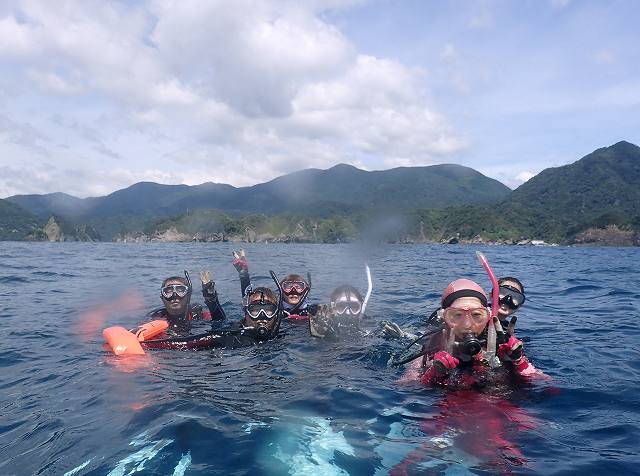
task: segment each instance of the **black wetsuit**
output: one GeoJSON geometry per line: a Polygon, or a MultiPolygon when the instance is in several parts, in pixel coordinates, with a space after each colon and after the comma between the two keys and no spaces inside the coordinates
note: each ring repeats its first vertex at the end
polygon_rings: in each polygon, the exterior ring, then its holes
{"type": "MultiPolygon", "coordinates": [[[[284,309],[282,310],[283,318],[287,318],[288,316],[293,314],[301,316],[309,316],[309,307],[313,306],[315,305],[309,305],[309,306],[305,303],[306,299],[305,295],[304,298],[299,304],[295,305],[291,305],[283,301],[283,305],[284,309]]],[[[251,285],[251,281],[250,276],[248,270],[244,270],[239,272],[239,276],[240,280],[242,296],[244,299],[247,288],[251,285]]]]}
{"type": "MultiPolygon", "coordinates": [[[[180,350],[193,349],[228,348],[234,348],[250,346],[265,341],[280,337],[284,334],[279,331],[279,321],[267,336],[258,336],[254,328],[246,328],[241,321],[235,323],[228,327],[215,329],[205,333],[194,335],[188,335],[144,341],[142,347],[153,349],[176,349],[180,350]]],[[[204,300],[206,301],[211,317],[217,316],[216,321],[224,320],[226,316],[219,303],[217,293],[204,300]]],[[[241,283],[243,287],[243,292],[250,283],[248,277],[244,282],[241,275],[241,283]]],[[[203,316],[208,311],[204,311],[199,314],[193,314],[192,316],[203,316]]],[[[282,314],[276,317],[280,322],[282,314]]],[[[183,319],[180,323],[189,322],[183,319]]]]}
{"type": "Polygon", "coordinates": [[[146,348],[157,349],[174,349],[183,350],[190,349],[235,348],[251,346],[263,341],[270,340],[282,336],[282,333],[275,331],[265,339],[259,338],[253,328],[245,328],[241,323],[237,323],[228,328],[220,329],[197,335],[145,341],[141,344],[146,348]]]}
{"type": "Polygon", "coordinates": [[[169,314],[165,308],[159,308],[149,312],[146,316],[154,319],[165,319],[169,324],[169,333],[177,335],[188,333],[191,327],[191,321],[212,321],[212,325],[222,322],[226,319],[226,315],[220,303],[215,289],[211,286],[203,290],[204,299],[206,308],[200,304],[194,304],[190,305],[188,310],[183,316],[173,316],[169,314]]]}

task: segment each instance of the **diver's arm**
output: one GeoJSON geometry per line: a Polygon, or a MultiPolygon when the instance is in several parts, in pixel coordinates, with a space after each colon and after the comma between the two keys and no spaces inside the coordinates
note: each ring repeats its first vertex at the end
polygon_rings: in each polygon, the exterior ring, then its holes
{"type": "Polygon", "coordinates": [[[242,297],[244,297],[246,290],[251,284],[249,272],[248,268],[248,264],[244,250],[241,249],[240,252],[233,252],[234,259],[233,264],[237,271],[240,279],[242,297]]]}
{"type": "Polygon", "coordinates": [[[202,334],[183,337],[176,337],[164,339],[155,339],[141,342],[142,346],[147,349],[174,349],[178,350],[195,349],[220,348],[233,348],[238,347],[244,344],[241,332],[236,329],[224,329],[226,330],[212,331],[202,334]]]}
{"type": "Polygon", "coordinates": [[[388,339],[404,339],[415,340],[418,336],[402,329],[396,322],[386,320],[381,322],[381,331],[382,337],[388,339]]]}
{"type": "Polygon", "coordinates": [[[240,275],[241,291],[243,298],[245,294],[247,289],[251,284],[250,275],[249,277],[248,271],[246,275],[240,275]]]}
{"type": "Polygon", "coordinates": [[[219,302],[217,292],[215,289],[215,283],[211,280],[210,273],[206,271],[201,272],[202,292],[203,297],[208,310],[202,312],[202,319],[216,321],[221,321],[226,319],[225,313],[219,302]]]}
{"type": "Polygon", "coordinates": [[[209,316],[209,320],[216,321],[221,321],[226,319],[226,315],[220,303],[216,292],[214,291],[213,297],[205,298],[205,303],[208,309],[209,316]]]}

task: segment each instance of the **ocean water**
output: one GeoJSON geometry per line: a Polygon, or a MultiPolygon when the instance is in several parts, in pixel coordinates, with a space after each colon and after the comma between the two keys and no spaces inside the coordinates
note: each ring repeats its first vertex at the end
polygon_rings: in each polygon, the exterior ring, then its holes
{"type": "Polygon", "coordinates": [[[309,302],[325,302],[332,287],[348,282],[365,291],[364,260],[370,264],[375,282],[366,325],[374,330],[384,318],[419,331],[447,282],[464,275],[490,287],[474,252],[477,248],[487,255],[497,274],[519,276],[526,285],[527,302],[519,315],[517,332],[531,361],[551,378],[472,392],[397,383],[404,371],[387,365],[390,355],[404,345],[370,334],[340,342],[311,339],[306,325],[284,324],[284,338],[241,350],[153,351],[142,357],[116,357],[104,349],[101,330],[108,325],[135,326],[145,311],[158,306],[161,278],[189,269],[195,281],[200,270],[211,270],[229,319],[239,320],[241,296],[236,273],[230,263],[232,244],[4,243],[0,243],[0,475],[250,474],[638,474],[640,461],[640,350],[640,249],[614,248],[533,248],[527,247],[394,245],[366,248],[353,245],[245,245],[254,282],[269,285],[268,271],[312,273],[313,287],[309,302]]]}

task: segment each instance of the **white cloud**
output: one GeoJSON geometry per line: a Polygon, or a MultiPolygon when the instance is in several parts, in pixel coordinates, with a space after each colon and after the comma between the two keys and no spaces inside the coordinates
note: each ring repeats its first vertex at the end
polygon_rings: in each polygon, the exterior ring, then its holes
{"type": "Polygon", "coordinates": [[[515,178],[515,180],[521,183],[523,183],[527,181],[536,175],[537,174],[527,171],[521,171],[515,178]]]}
{"type": "Polygon", "coordinates": [[[27,75],[30,80],[38,85],[45,92],[49,92],[57,94],[72,94],[80,92],[81,88],[77,85],[73,84],[52,71],[45,72],[31,69],[33,70],[27,71],[27,75]]]}
{"type": "MultiPolygon", "coordinates": [[[[390,163],[425,164],[456,153],[468,146],[443,115],[433,108],[424,87],[425,72],[393,60],[359,53],[353,43],[323,14],[328,10],[347,9],[363,2],[334,0],[305,3],[273,1],[154,0],[143,4],[24,1],[0,20],[0,58],[12,67],[4,70],[15,84],[21,84],[20,99],[8,99],[0,111],[25,120],[29,115],[26,105],[62,115],[64,120],[40,121],[38,127],[57,139],[57,147],[42,140],[46,133],[12,132],[0,137],[0,164],[8,174],[16,171],[9,165],[7,152],[29,158],[38,181],[25,180],[13,189],[43,192],[68,189],[82,196],[121,187],[140,180],[203,182],[209,180],[244,185],[268,180],[280,174],[311,166],[328,167],[342,161],[374,168],[390,163]],[[57,164],[44,175],[49,165],[29,154],[29,148],[57,164]]],[[[4,194],[12,187],[4,183],[4,194]]]]}

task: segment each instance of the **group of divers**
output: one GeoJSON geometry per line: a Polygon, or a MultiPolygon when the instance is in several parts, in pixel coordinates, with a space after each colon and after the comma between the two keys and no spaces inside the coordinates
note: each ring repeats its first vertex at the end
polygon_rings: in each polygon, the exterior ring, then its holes
{"type": "MultiPolygon", "coordinates": [[[[205,306],[191,303],[193,285],[188,274],[166,278],[161,285],[162,307],[147,314],[148,318],[167,320],[168,326],[166,337],[142,341],[142,346],[149,349],[183,349],[236,348],[258,344],[283,336],[280,327],[283,321],[307,321],[311,336],[318,338],[337,338],[362,331],[363,320],[372,289],[371,275],[367,265],[368,290],[364,296],[353,286],[341,285],[332,292],[328,304],[307,304],[307,298],[311,289],[311,277],[292,274],[280,279],[271,271],[277,291],[262,286],[252,287],[247,258],[243,249],[233,253],[233,264],[238,272],[241,283],[243,319],[229,324],[209,272],[204,270],[200,275],[205,306]],[[195,320],[212,321],[212,330],[201,334],[190,334],[191,322],[195,320]]],[[[442,294],[439,307],[428,318],[426,331],[420,335],[409,334],[394,322],[383,321],[380,332],[384,338],[399,338],[411,340],[404,352],[392,359],[393,365],[410,364],[402,381],[420,381],[429,385],[457,385],[466,381],[471,385],[483,380],[491,369],[501,368],[514,375],[526,377],[541,373],[529,361],[523,351],[523,342],[515,336],[516,312],[525,302],[524,286],[519,279],[512,277],[496,278],[483,255],[477,253],[493,283],[492,293],[487,294],[480,285],[470,279],[458,279],[450,283],[442,294]]]]}

